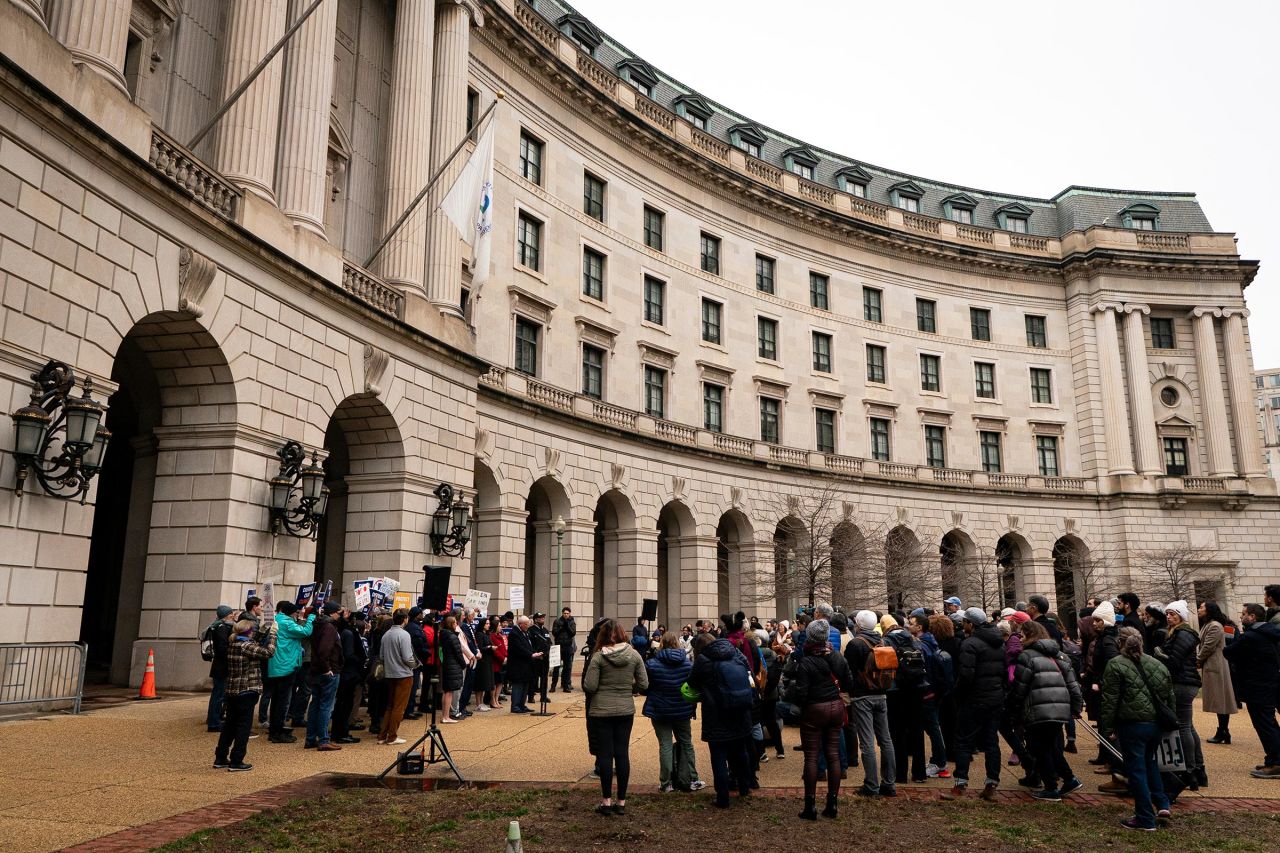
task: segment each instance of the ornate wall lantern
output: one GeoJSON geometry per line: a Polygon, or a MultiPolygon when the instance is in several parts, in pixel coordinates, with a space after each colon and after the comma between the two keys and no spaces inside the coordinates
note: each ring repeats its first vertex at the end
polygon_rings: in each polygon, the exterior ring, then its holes
{"type": "Polygon", "coordinates": [[[433,491],[439,502],[432,516],[429,538],[433,555],[461,556],[470,538],[470,508],[466,503],[460,490],[456,497],[452,486],[443,482],[433,491]]]}
{"type": "Polygon", "coordinates": [[[324,485],[325,471],[318,463],[317,454],[313,451],[310,463],[305,462],[305,452],[299,442],[289,440],[276,452],[282,463],[279,473],[270,480],[270,509],[272,535],[278,535],[282,530],[292,536],[317,538],[320,520],[325,516],[330,490],[324,485]]]}
{"type": "Polygon", "coordinates": [[[11,414],[16,430],[14,454],[17,462],[16,492],[20,498],[27,477],[32,474],[47,494],[66,500],[78,498],[84,503],[92,479],[100,470],[111,433],[101,424],[106,407],[91,398],[93,379],[85,377],[82,396],[74,397],[75,375],[69,366],[59,361],[51,361],[35,375],[29,403],[11,414]]]}

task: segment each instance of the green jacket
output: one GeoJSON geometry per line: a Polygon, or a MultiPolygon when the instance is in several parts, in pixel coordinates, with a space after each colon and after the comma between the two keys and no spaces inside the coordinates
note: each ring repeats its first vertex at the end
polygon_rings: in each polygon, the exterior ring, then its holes
{"type": "Polygon", "coordinates": [[[308,616],[305,625],[299,625],[294,618],[278,612],[275,616],[276,653],[268,661],[268,677],[279,677],[291,674],[301,666],[302,652],[302,640],[312,636],[315,613],[308,616]]]}
{"type": "Polygon", "coordinates": [[[1120,724],[1132,722],[1156,722],[1156,712],[1152,697],[1152,691],[1171,709],[1176,707],[1172,681],[1168,669],[1154,657],[1143,655],[1141,661],[1146,678],[1152,687],[1149,691],[1134,661],[1122,655],[1112,659],[1107,665],[1102,682],[1102,715],[1098,725],[1103,736],[1114,734],[1120,724]]]}
{"type": "Polygon", "coordinates": [[[592,696],[587,716],[632,716],[635,712],[633,689],[647,690],[649,685],[648,674],[642,657],[628,643],[618,643],[592,655],[584,673],[584,691],[592,696]]]}

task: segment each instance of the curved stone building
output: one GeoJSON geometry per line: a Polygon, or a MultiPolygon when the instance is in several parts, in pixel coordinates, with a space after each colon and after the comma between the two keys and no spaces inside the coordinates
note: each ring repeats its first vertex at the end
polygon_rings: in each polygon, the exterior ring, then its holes
{"type": "MultiPolygon", "coordinates": [[[[765,617],[820,598],[877,607],[956,594],[990,609],[1042,591],[1067,613],[1090,595],[1130,588],[1240,601],[1258,599],[1278,543],[1276,495],[1262,459],[1244,293],[1258,266],[1237,256],[1233,234],[1214,231],[1192,194],[1071,187],[1049,200],[960,187],[825,152],[758,123],[652,68],[562,2],[324,0],[217,122],[215,113],[312,3],[295,0],[0,0],[0,396],[14,413],[29,403],[32,375],[53,359],[92,383],[112,435],[83,502],[48,494],[35,473],[0,495],[0,642],[88,641],[95,673],[134,682],[153,648],[164,685],[196,685],[205,677],[195,640],[215,607],[262,586],[387,575],[416,590],[425,564],[452,566],[452,591],[488,590],[498,611],[522,594],[527,609],[635,618],[645,599],[658,599],[659,622],[686,622],[740,607],[765,617]],[[449,154],[477,121],[495,132],[492,258],[486,281],[469,270],[470,250],[436,206],[466,157],[449,154]],[[292,439],[323,463],[328,505],[315,540],[279,528],[269,507],[283,444],[292,439]],[[474,509],[470,543],[461,558],[432,557],[428,533],[440,482],[461,488],[474,509]],[[380,251],[378,244],[436,172],[442,179],[380,251]]],[[[0,486],[19,483],[18,429],[0,429],[0,486]]]]}

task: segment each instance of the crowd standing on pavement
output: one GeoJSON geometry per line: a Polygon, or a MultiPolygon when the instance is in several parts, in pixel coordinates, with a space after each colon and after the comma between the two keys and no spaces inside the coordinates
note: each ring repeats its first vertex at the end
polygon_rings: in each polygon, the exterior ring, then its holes
{"type": "Polygon", "coordinates": [[[709,752],[715,805],[725,809],[757,788],[760,764],[786,758],[784,726],[799,728],[805,820],[837,817],[842,779],[861,766],[860,798],[894,797],[906,781],[949,780],[943,799],[977,798],[994,800],[1006,758],[1023,773],[1017,784],[1041,801],[1059,802],[1084,786],[1065,757],[1079,751],[1078,732],[1086,728],[1097,742],[1094,771],[1107,778],[1098,790],[1135,800],[1127,828],[1151,832],[1169,819],[1180,791],[1206,789],[1205,745],[1231,744],[1231,719],[1243,706],[1264,751],[1252,777],[1280,780],[1280,585],[1269,585],[1262,604],[1247,603],[1233,622],[1215,601],[1200,603],[1194,621],[1187,601],[1142,603],[1134,592],[1088,603],[1065,624],[1040,594],[990,615],[951,596],[937,607],[847,613],[822,602],[787,619],[759,621],[740,612],[669,629],[600,617],[579,646],[577,622],[566,606],[548,629],[544,613],[482,616],[476,609],[352,612],[329,600],[318,611],[283,601],[264,625],[261,600],[250,597],[241,611],[223,604],[201,638],[212,681],[206,727],[219,734],[213,767],[243,772],[255,714],[270,744],[295,744],[304,730],[303,748],[329,753],[358,742],[366,729],[379,745],[404,745],[399,726],[438,707],[444,723],[460,723],[480,712],[532,713],[529,703],[574,690],[574,662],[580,648],[588,743],[601,790],[600,815],[625,815],[630,772],[629,752],[638,696],[658,744],[660,791],[696,791],[706,786],[697,769],[690,722],[696,717],[709,752]],[[1176,734],[1186,769],[1161,772],[1158,749],[1176,734]],[[1201,739],[1193,718],[1196,699],[1219,722],[1213,737],[1201,739]],[[818,809],[818,783],[825,780],[825,808],[818,809]],[[981,752],[981,786],[971,772],[981,752]]]}

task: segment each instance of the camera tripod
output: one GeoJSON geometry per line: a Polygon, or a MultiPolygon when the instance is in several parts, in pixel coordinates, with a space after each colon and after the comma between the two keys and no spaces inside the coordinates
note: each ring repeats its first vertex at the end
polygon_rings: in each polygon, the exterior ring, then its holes
{"type": "Polygon", "coordinates": [[[437,708],[440,703],[441,694],[440,690],[442,663],[440,654],[439,631],[444,629],[437,625],[434,643],[436,662],[430,681],[433,689],[430,705],[430,716],[426,731],[404,751],[397,754],[393,762],[376,777],[381,782],[388,773],[399,765],[402,757],[416,750],[429,740],[431,745],[427,750],[426,764],[446,763],[459,782],[465,783],[466,781],[452,758],[442,732],[437,725],[437,708]]]}

